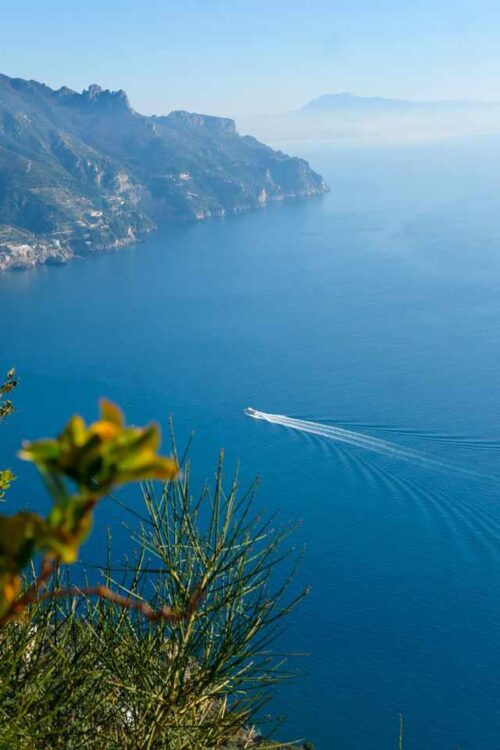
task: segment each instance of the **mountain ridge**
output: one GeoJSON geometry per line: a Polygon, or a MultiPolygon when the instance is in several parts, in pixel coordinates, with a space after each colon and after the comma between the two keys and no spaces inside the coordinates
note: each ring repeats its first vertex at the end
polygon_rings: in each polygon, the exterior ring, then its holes
{"type": "Polygon", "coordinates": [[[321,176],[312,171],[307,162],[272,149],[249,136],[240,136],[232,119],[174,110],[167,116],[145,116],[133,110],[124,90],[110,91],[94,83],[80,93],[63,86],[56,90],[36,81],[13,78],[0,74],[0,270],[29,267],[48,262],[63,262],[77,255],[124,245],[135,241],[165,222],[197,220],[260,208],[272,201],[320,194],[328,189],[321,176]]]}

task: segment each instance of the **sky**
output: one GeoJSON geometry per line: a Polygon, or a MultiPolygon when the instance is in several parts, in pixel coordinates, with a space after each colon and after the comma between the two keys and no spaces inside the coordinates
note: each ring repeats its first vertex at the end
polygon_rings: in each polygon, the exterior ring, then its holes
{"type": "Polygon", "coordinates": [[[135,109],[146,114],[165,114],[175,108],[227,116],[284,112],[296,109],[317,96],[346,90],[359,95],[376,95],[424,100],[459,98],[500,100],[500,0],[85,0],[79,3],[74,0],[0,0],[0,71],[13,77],[32,78],[57,88],[63,84],[80,91],[92,82],[111,89],[125,89],[135,109]]]}

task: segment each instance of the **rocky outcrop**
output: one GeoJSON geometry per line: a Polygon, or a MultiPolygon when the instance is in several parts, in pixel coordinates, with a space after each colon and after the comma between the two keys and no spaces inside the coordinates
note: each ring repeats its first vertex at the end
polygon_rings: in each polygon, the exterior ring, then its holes
{"type": "Polygon", "coordinates": [[[76,255],[124,245],[134,241],[164,222],[198,220],[260,208],[272,201],[316,195],[328,190],[323,179],[304,161],[273,150],[251,137],[238,135],[233,120],[180,111],[176,111],[165,117],[144,117],[132,109],[124,91],[106,91],[94,84],[80,94],[65,87],[55,90],[39,83],[0,75],[0,270],[25,267],[48,262],[63,262],[76,255]]]}
{"type": "Polygon", "coordinates": [[[70,248],[64,247],[56,240],[44,239],[27,232],[17,231],[13,228],[0,226],[0,271],[11,269],[26,269],[42,263],[63,263],[73,257],[73,253],[70,248]]]}

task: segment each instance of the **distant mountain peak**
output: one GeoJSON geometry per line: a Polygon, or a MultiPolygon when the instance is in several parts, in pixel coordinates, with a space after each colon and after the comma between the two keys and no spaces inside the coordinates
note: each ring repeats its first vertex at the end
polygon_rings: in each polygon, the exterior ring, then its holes
{"type": "Polygon", "coordinates": [[[132,111],[126,92],[121,89],[116,91],[105,89],[95,83],[90,85],[80,93],[66,86],[62,86],[55,90],[44,84],[36,81],[19,78],[11,78],[0,73],[0,90],[20,94],[27,100],[36,100],[45,101],[49,104],[54,103],[63,103],[75,106],[93,106],[105,109],[121,108],[132,111]]]}
{"type": "Polygon", "coordinates": [[[88,89],[83,89],[82,95],[90,99],[95,99],[99,97],[103,92],[103,88],[99,85],[94,83],[94,84],[89,85],[88,89]]]}
{"type": "Polygon", "coordinates": [[[409,104],[417,104],[403,99],[394,99],[378,96],[359,96],[347,91],[343,91],[338,93],[326,94],[312,100],[302,107],[300,111],[309,111],[321,109],[329,109],[347,106],[360,106],[365,107],[374,106],[395,106],[393,105],[403,106],[409,104]]]}
{"type": "Polygon", "coordinates": [[[86,101],[98,105],[106,105],[104,106],[114,105],[121,106],[127,109],[131,109],[130,103],[126,94],[122,89],[116,91],[112,91],[108,89],[104,89],[99,85],[94,83],[82,91],[81,98],[86,101]]]}
{"type": "Polygon", "coordinates": [[[477,101],[464,99],[460,100],[446,100],[426,101],[392,98],[380,96],[361,96],[353,94],[347,91],[322,95],[312,100],[302,107],[299,112],[310,114],[333,111],[345,111],[365,113],[371,112],[397,112],[421,110],[452,109],[457,109],[475,107],[483,108],[487,107],[498,106],[498,102],[477,101]]]}

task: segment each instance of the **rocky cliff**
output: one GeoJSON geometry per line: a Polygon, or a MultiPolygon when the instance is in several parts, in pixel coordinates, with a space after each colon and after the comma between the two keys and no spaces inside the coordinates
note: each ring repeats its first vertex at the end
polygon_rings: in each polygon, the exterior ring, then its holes
{"type": "Polygon", "coordinates": [[[46,262],[63,262],[76,255],[119,246],[132,242],[165,221],[193,220],[239,212],[264,206],[270,201],[315,195],[328,190],[323,179],[304,161],[271,149],[248,136],[238,135],[233,120],[178,111],[163,117],[145,117],[134,111],[123,91],[112,92],[93,85],[81,93],[65,88],[54,90],[40,83],[0,75],[0,269],[23,268],[46,262]]]}

